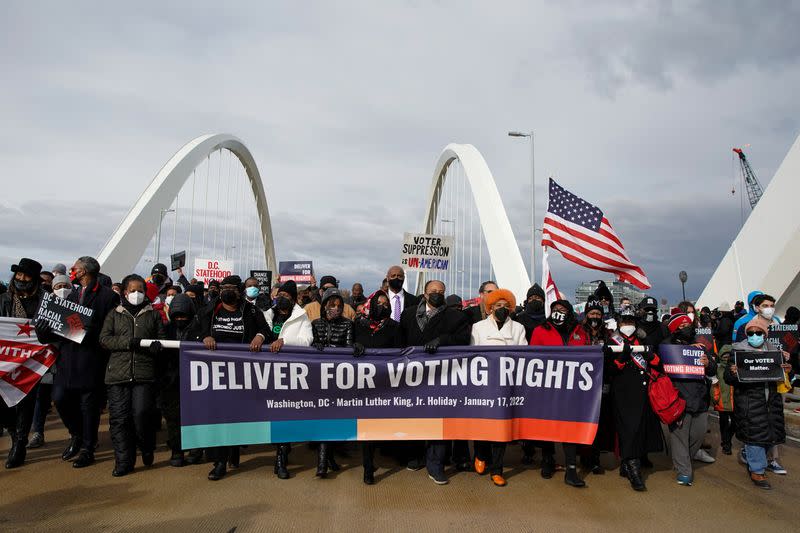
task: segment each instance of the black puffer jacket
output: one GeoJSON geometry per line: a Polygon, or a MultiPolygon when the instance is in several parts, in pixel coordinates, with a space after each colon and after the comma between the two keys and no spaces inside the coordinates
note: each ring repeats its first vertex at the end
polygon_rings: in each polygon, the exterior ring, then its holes
{"type": "MultiPolygon", "coordinates": [[[[736,437],[745,444],[754,444],[768,446],[784,443],[786,437],[782,396],[777,391],[777,382],[755,382],[741,383],[728,367],[724,374],[724,381],[734,388],[734,417],[736,424],[736,437]]],[[[733,350],[758,351],[745,340],[734,344],[733,350]]]]}
{"type": "Polygon", "coordinates": [[[165,333],[160,313],[147,304],[136,312],[135,317],[122,303],[107,315],[100,334],[100,342],[103,347],[111,352],[105,375],[105,384],[110,385],[133,382],[152,382],[156,380],[157,374],[157,366],[156,357],[146,348],[130,349],[130,343],[132,339],[165,339],[165,333]]]}
{"type": "Polygon", "coordinates": [[[349,347],[353,345],[353,322],[346,318],[340,317],[332,321],[322,318],[317,319],[312,322],[313,338],[313,344],[321,344],[326,347],[349,347]]]}

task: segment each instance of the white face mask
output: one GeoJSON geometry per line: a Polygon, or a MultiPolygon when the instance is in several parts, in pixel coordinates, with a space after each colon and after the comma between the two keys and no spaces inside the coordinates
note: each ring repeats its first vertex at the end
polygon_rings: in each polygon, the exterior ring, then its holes
{"type": "Polygon", "coordinates": [[[620,333],[621,333],[626,336],[630,337],[634,333],[636,329],[636,325],[626,325],[620,327],[620,333]]]}
{"type": "Polygon", "coordinates": [[[135,306],[139,305],[144,302],[145,295],[141,292],[132,292],[128,293],[126,297],[129,303],[135,306]]]}
{"type": "Polygon", "coordinates": [[[773,307],[770,307],[766,308],[762,308],[760,312],[760,313],[765,319],[770,320],[771,320],[774,314],[775,308],[773,307]]]}
{"type": "Polygon", "coordinates": [[[174,296],[167,296],[164,301],[165,305],[169,306],[173,300],[174,298],[174,296]]]}
{"type": "Polygon", "coordinates": [[[687,313],[687,315],[692,322],[694,322],[695,318],[695,314],[693,313],[687,313]]]}
{"type": "Polygon", "coordinates": [[[59,289],[55,289],[54,292],[57,296],[61,298],[66,299],[72,291],[72,289],[70,288],[61,288],[59,289]]]}

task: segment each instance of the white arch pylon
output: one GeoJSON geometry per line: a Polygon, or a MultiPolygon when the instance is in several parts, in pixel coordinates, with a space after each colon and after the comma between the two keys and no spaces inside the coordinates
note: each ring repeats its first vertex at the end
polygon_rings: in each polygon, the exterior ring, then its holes
{"type": "Polygon", "coordinates": [[[132,272],[157,229],[162,209],[168,209],[188,178],[200,163],[217,149],[228,149],[237,157],[245,169],[254,195],[260,226],[267,269],[277,273],[273,238],[266,197],[258,168],[251,153],[241,140],[230,134],[208,134],[196,138],[185,145],[166,163],[147,187],[109,239],[98,256],[102,271],[116,280],[132,272]]]}
{"type": "MultiPolygon", "coordinates": [[[[439,202],[446,178],[448,168],[453,161],[459,160],[465,172],[477,209],[479,220],[484,234],[491,263],[499,286],[512,291],[519,301],[523,300],[531,283],[519,249],[492,174],[482,155],[473,145],[451,143],[444,148],[436,165],[428,198],[424,229],[424,233],[433,233],[437,219],[439,202]]],[[[421,293],[425,272],[419,272],[417,276],[417,293],[421,293]]]]}

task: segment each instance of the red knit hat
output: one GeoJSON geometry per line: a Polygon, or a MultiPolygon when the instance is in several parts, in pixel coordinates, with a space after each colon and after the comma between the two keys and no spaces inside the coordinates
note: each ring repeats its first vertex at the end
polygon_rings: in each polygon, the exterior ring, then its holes
{"type": "Polygon", "coordinates": [[[689,324],[690,326],[693,322],[686,313],[679,312],[681,313],[676,313],[671,316],[668,323],[668,329],[672,335],[678,328],[684,324],[689,324]]]}

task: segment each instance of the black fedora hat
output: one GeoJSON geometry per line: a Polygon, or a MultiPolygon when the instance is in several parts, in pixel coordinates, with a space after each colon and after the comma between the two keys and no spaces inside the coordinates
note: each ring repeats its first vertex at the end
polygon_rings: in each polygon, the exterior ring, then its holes
{"type": "Polygon", "coordinates": [[[11,270],[13,273],[21,272],[30,276],[33,278],[38,278],[40,275],[42,269],[42,265],[38,262],[32,259],[28,258],[22,258],[18,264],[12,265],[11,270]]]}

